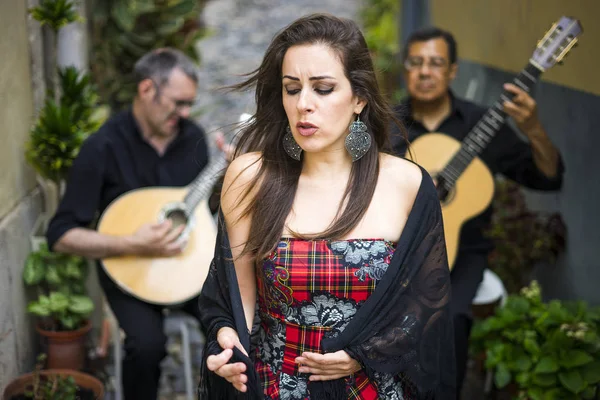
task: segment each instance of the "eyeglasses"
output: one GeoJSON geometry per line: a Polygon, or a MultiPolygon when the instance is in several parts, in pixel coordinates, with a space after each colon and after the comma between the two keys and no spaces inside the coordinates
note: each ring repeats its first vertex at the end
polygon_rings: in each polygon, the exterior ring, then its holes
{"type": "Polygon", "coordinates": [[[180,110],[183,108],[187,107],[191,108],[194,104],[196,100],[191,100],[175,99],[169,96],[164,94],[161,89],[161,86],[156,83],[157,82],[152,81],[156,89],[156,98],[163,97],[167,98],[170,101],[175,105],[176,110],[180,110]]]}
{"type": "MultiPolygon", "coordinates": [[[[410,57],[405,60],[404,65],[405,69],[409,71],[420,69],[425,65],[425,60],[421,57],[410,57]]],[[[429,59],[427,66],[431,69],[436,70],[440,70],[448,65],[447,61],[443,58],[439,57],[434,57],[429,59]]]]}

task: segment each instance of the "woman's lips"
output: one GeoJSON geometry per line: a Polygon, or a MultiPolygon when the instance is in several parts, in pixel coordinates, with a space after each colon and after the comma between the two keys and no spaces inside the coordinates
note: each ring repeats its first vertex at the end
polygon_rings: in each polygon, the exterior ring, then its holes
{"type": "Polygon", "coordinates": [[[299,134],[303,136],[310,136],[314,134],[318,129],[318,127],[312,124],[308,123],[298,123],[296,126],[297,129],[299,134]]]}

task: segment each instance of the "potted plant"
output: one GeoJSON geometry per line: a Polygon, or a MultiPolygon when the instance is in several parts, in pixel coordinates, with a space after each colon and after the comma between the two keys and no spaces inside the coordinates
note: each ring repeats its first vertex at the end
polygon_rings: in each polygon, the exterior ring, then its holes
{"type": "Polygon", "coordinates": [[[91,327],[89,318],[94,308],[93,302],[86,294],[85,282],[87,275],[88,265],[86,259],[76,256],[51,252],[44,243],[39,250],[33,252],[28,256],[23,273],[23,279],[26,285],[35,289],[38,298],[28,304],[27,311],[39,318],[36,328],[37,332],[44,338],[47,346],[48,360],[48,368],[67,368],[77,370],[83,368],[85,360],[85,338],[91,327]]]}
{"type": "Polygon", "coordinates": [[[540,285],[535,280],[530,285],[523,288],[519,293],[509,295],[505,305],[497,309],[495,315],[475,323],[471,338],[471,346],[476,351],[484,351],[486,355],[485,367],[494,371],[494,381],[497,388],[512,388],[512,393],[519,399],[541,400],[564,399],[593,399],[599,394],[600,372],[600,308],[591,308],[584,301],[568,302],[553,300],[547,303],[542,302],[540,285]]]}
{"type": "Polygon", "coordinates": [[[28,10],[32,17],[43,25],[48,26],[53,37],[50,54],[52,69],[52,84],[47,94],[43,108],[39,112],[39,116],[31,130],[25,153],[26,159],[36,170],[39,183],[43,192],[45,205],[44,212],[36,222],[32,235],[32,246],[35,251],[43,240],[42,235],[50,216],[54,214],[64,187],[64,182],[68,171],[79,150],[82,143],[89,134],[97,130],[108,116],[108,108],[99,106],[97,94],[88,74],[78,71],[75,67],[57,68],[56,61],[58,32],[65,25],[80,20],[71,0],[42,0],[38,6],[28,10]]]}
{"type": "Polygon", "coordinates": [[[81,372],[63,369],[51,370],[42,370],[46,355],[42,353],[38,358],[34,372],[20,376],[11,382],[5,389],[3,395],[3,399],[8,400],[25,400],[29,399],[40,400],[90,400],[103,399],[104,393],[104,389],[103,385],[99,380],[92,376],[81,372]]]}
{"type": "Polygon", "coordinates": [[[520,186],[510,180],[496,180],[496,191],[493,202],[493,213],[490,227],[485,234],[494,241],[494,250],[490,253],[489,260],[490,267],[501,279],[508,293],[518,293],[520,289],[531,282],[533,268],[540,263],[553,263],[565,247],[566,227],[559,213],[547,214],[530,210],[527,206],[524,194],[520,186]]]}

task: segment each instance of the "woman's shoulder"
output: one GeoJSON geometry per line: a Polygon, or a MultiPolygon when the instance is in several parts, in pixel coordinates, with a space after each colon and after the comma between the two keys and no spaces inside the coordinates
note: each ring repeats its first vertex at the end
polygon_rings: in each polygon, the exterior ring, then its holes
{"type": "Polygon", "coordinates": [[[248,204],[255,194],[255,188],[259,185],[254,185],[262,163],[261,158],[261,153],[255,152],[242,154],[232,160],[225,173],[221,195],[221,204],[224,211],[233,210],[241,205],[248,204]]]}
{"type": "Polygon", "coordinates": [[[234,180],[240,180],[240,182],[248,182],[255,178],[262,164],[262,156],[260,152],[251,152],[240,155],[232,160],[227,169],[225,176],[225,181],[231,182],[234,180]]]}
{"type": "Polygon", "coordinates": [[[403,158],[395,156],[389,154],[381,153],[380,160],[380,176],[386,185],[394,187],[413,193],[416,195],[421,185],[422,180],[425,178],[422,169],[416,164],[403,158]]]}

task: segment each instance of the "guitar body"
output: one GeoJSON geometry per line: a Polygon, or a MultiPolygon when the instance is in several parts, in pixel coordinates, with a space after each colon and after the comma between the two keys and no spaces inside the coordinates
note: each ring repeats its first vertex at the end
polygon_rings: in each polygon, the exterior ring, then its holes
{"type": "MultiPolygon", "coordinates": [[[[490,170],[477,156],[471,162],[458,179],[446,199],[441,202],[449,266],[453,268],[457,253],[461,228],[465,222],[483,212],[491,203],[494,193],[494,179],[490,170]]],[[[438,172],[444,169],[451,159],[459,150],[462,143],[447,135],[440,133],[429,133],[421,136],[411,142],[410,148],[412,155],[407,152],[405,157],[419,164],[428,171],[431,176],[435,178],[438,172]]]]}
{"type": "MultiPolygon", "coordinates": [[[[162,305],[172,305],[182,303],[196,296],[201,290],[213,257],[217,233],[216,224],[210,212],[206,199],[203,199],[193,211],[195,222],[190,232],[187,244],[182,253],[173,257],[150,257],[126,256],[106,258],[101,261],[107,273],[120,288],[133,296],[150,303],[162,305]]],[[[114,200],[104,212],[98,224],[98,232],[105,234],[122,236],[133,234],[142,224],[159,222],[158,218],[166,204],[182,202],[187,191],[186,188],[142,188],[128,192],[114,200]]]]}

